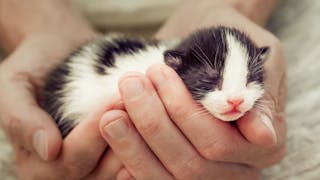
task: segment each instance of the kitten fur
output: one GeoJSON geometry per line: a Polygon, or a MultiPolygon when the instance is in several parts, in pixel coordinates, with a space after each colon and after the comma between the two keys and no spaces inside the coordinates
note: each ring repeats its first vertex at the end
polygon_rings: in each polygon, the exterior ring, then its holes
{"type": "Polygon", "coordinates": [[[118,93],[118,80],[125,72],[134,71],[144,73],[152,64],[165,64],[174,69],[183,81],[195,100],[202,104],[208,111],[221,120],[230,121],[238,119],[254,106],[263,94],[264,70],[263,65],[269,51],[268,47],[259,48],[245,34],[234,28],[224,27],[216,27],[197,31],[171,49],[161,42],[151,42],[123,37],[112,37],[108,36],[94,40],[83,46],[54,69],[49,75],[44,89],[42,106],[55,120],[64,138],[97,104],[103,100],[118,93]],[[230,106],[229,99],[242,99],[235,113],[230,106]]]}

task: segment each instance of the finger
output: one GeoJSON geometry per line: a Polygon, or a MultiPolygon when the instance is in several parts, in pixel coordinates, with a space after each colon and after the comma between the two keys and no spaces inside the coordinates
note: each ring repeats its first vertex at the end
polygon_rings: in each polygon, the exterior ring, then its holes
{"type": "Polygon", "coordinates": [[[171,118],[204,158],[212,160],[231,161],[242,162],[246,157],[242,154],[248,154],[247,150],[250,145],[250,143],[245,139],[242,136],[234,126],[229,123],[218,120],[208,113],[204,113],[203,108],[193,99],[180,78],[171,68],[163,65],[156,65],[148,69],[147,74],[152,81],[158,92],[165,107],[171,118]]]}
{"type": "Polygon", "coordinates": [[[119,99],[120,98],[116,97],[113,99],[106,100],[102,103],[78,125],[72,130],[64,140],[60,159],[64,165],[71,177],[75,177],[77,178],[87,174],[93,170],[105,151],[107,144],[100,134],[99,129],[99,122],[104,112],[112,108],[119,103],[119,99]]]}
{"type": "Polygon", "coordinates": [[[101,159],[99,164],[95,169],[88,179],[94,179],[92,180],[99,179],[116,179],[120,170],[123,169],[123,164],[114,153],[111,149],[108,149],[107,151],[101,159]]]}
{"type": "Polygon", "coordinates": [[[242,134],[243,135],[245,136],[247,140],[253,144],[263,147],[274,147],[277,142],[277,137],[275,129],[270,117],[268,117],[272,114],[267,115],[260,112],[256,109],[253,109],[249,112],[243,117],[236,121],[238,127],[242,134]]]}
{"type": "Polygon", "coordinates": [[[130,122],[127,115],[124,111],[117,110],[113,110],[108,112],[104,114],[103,118],[100,124],[100,129],[101,133],[105,139],[109,144],[117,156],[123,162],[125,166],[129,171],[132,176],[138,179],[153,179],[157,176],[157,179],[171,179],[170,175],[164,168],[158,160],[152,153],[136,131],[134,127],[130,122]]]}
{"type": "Polygon", "coordinates": [[[124,168],[120,170],[117,176],[117,180],[135,180],[135,179],[130,173],[127,169],[124,168]]]}
{"type": "MultiPolygon", "coordinates": [[[[198,153],[171,120],[168,115],[161,101],[151,83],[146,77],[138,74],[131,74],[121,79],[119,83],[120,85],[120,91],[127,111],[139,132],[152,150],[170,172],[178,179],[185,179],[186,176],[196,168],[204,163],[204,161],[198,153]],[[134,88],[136,87],[139,82],[143,90],[138,94],[132,94],[137,93],[134,88]],[[190,164],[194,164],[191,167],[190,164]]],[[[187,178],[193,179],[198,177],[190,177],[187,178]]]]}
{"type": "Polygon", "coordinates": [[[24,78],[15,78],[11,80],[16,83],[5,83],[6,85],[1,87],[0,91],[5,92],[11,92],[6,94],[6,96],[1,97],[0,105],[1,117],[3,124],[2,124],[13,144],[19,148],[23,147],[28,151],[37,153],[42,160],[52,160],[56,158],[60,150],[62,139],[60,133],[51,117],[38,106],[33,91],[33,86],[24,78]]]}
{"type": "Polygon", "coordinates": [[[31,153],[27,151],[23,148],[14,148],[15,157],[15,161],[16,171],[18,179],[34,180],[35,179],[65,179],[68,175],[64,168],[59,167],[57,161],[49,161],[51,162],[41,160],[35,153],[31,153]]]}

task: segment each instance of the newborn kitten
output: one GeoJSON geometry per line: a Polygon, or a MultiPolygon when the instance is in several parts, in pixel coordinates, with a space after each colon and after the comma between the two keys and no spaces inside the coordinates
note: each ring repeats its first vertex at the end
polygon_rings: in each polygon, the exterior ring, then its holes
{"type": "Polygon", "coordinates": [[[181,42],[176,47],[171,48],[159,42],[150,42],[129,38],[108,36],[94,40],[79,49],[53,70],[49,76],[43,92],[43,107],[54,118],[64,137],[97,105],[103,100],[118,93],[118,78],[128,71],[135,71],[144,73],[153,64],[166,64],[174,69],[183,81],[195,100],[202,104],[212,115],[224,121],[232,121],[239,118],[252,108],[263,95],[264,71],[263,65],[269,51],[268,47],[258,47],[243,33],[234,28],[222,27],[216,27],[197,31],[181,42]]]}

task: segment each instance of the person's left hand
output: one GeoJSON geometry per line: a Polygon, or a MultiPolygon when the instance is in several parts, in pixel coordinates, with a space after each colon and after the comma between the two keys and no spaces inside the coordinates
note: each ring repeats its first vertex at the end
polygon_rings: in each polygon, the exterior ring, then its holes
{"type": "Polygon", "coordinates": [[[63,60],[63,59],[78,43],[74,44],[66,39],[50,34],[43,36],[37,36],[31,37],[22,42],[17,49],[5,59],[0,65],[0,124],[12,144],[15,161],[16,172],[19,179],[56,179],[114,179],[123,166],[122,162],[114,155],[101,135],[98,128],[100,120],[104,112],[117,106],[120,97],[113,99],[105,99],[105,102],[77,126],[73,130],[64,140],[61,135],[54,121],[47,112],[41,108],[41,89],[45,82],[45,77],[55,65],[63,60]],[[49,43],[50,49],[47,48],[49,43]]]}
{"type": "Polygon", "coordinates": [[[236,121],[236,125],[221,121],[206,113],[200,105],[194,101],[179,77],[172,69],[162,65],[151,67],[145,75],[135,73],[127,75],[120,80],[119,85],[126,111],[114,110],[106,113],[104,120],[100,122],[100,130],[103,136],[115,153],[128,169],[121,172],[128,178],[130,174],[137,179],[258,179],[262,169],[278,162],[284,157],[286,150],[285,142],[286,136],[286,126],[284,112],[286,92],[284,60],[281,46],[276,38],[262,28],[247,20],[230,8],[229,16],[234,15],[234,20],[247,26],[241,30],[247,31],[259,46],[265,45],[270,46],[271,50],[268,60],[265,65],[266,73],[265,88],[266,92],[263,100],[268,102],[264,109],[254,108],[242,118],[236,121]]]}

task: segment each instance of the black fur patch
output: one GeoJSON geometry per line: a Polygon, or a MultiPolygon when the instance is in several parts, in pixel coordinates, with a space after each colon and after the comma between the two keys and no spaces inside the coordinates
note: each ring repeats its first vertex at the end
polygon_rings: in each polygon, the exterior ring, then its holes
{"type": "Polygon", "coordinates": [[[62,115],[58,110],[63,105],[61,100],[64,95],[61,90],[64,90],[65,86],[68,82],[66,79],[67,76],[70,75],[70,71],[66,62],[69,60],[66,60],[66,61],[55,69],[48,76],[48,80],[47,78],[46,84],[43,90],[42,97],[43,99],[41,103],[43,108],[53,117],[56,122],[57,125],[61,132],[63,137],[64,137],[73,129],[75,125],[70,121],[66,119],[63,120],[61,119],[62,115]]]}
{"type": "MultiPolygon", "coordinates": [[[[111,42],[107,41],[102,41],[98,42],[101,49],[101,52],[98,54],[100,58],[98,60],[98,64],[101,65],[108,67],[113,67],[115,62],[114,55],[128,54],[132,54],[139,51],[140,50],[144,50],[147,46],[141,41],[133,39],[127,39],[123,38],[121,39],[115,39],[111,42]]],[[[101,74],[101,69],[97,68],[99,74],[101,74]]]]}
{"type": "Polygon", "coordinates": [[[211,91],[216,88],[219,84],[221,80],[224,66],[225,59],[228,52],[228,48],[226,40],[226,28],[213,28],[201,30],[192,35],[184,41],[174,50],[170,50],[165,53],[170,55],[176,57],[177,53],[181,56],[182,60],[179,67],[175,67],[176,71],[182,79],[189,90],[193,96],[194,99],[199,100],[204,97],[207,92],[211,91]]]}

